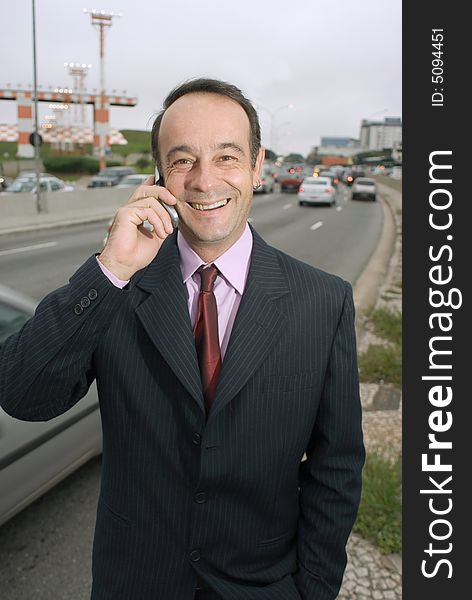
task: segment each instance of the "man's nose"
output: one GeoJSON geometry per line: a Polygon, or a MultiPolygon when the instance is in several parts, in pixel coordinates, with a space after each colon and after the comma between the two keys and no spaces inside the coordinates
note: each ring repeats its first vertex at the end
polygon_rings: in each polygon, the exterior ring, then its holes
{"type": "Polygon", "coordinates": [[[186,187],[199,192],[207,193],[211,191],[215,188],[218,182],[218,178],[215,166],[210,162],[200,161],[196,163],[188,174],[186,180],[186,187]]]}

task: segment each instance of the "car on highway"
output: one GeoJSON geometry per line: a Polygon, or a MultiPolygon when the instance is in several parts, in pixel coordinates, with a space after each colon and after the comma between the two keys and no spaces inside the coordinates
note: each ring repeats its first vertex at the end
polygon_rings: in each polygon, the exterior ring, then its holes
{"type": "MultiPolygon", "coordinates": [[[[96,386],[94,382],[85,397],[66,413],[47,422],[25,422],[13,418],[0,408],[0,525],[7,521],[91,458],[101,453],[102,447],[101,424],[96,386]]],[[[0,347],[7,338],[21,329],[34,313],[37,303],[24,295],[0,284],[0,347]]]]}
{"type": "Polygon", "coordinates": [[[0,175],[0,192],[3,192],[12,182],[11,178],[7,177],[3,175],[0,175]]]}
{"type": "Polygon", "coordinates": [[[145,180],[152,174],[140,174],[134,173],[136,174],[131,174],[126,176],[117,184],[116,188],[133,187],[137,187],[144,184],[145,180]]]}
{"type": "Polygon", "coordinates": [[[376,183],[374,179],[370,178],[362,177],[357,177],[351,187],[351,200],[362,199],[376,201],[377,195],[376,183]]]}
{"type": "Polygon", "coordinates": [[[332,178],[331,179],[332,183],[335,188],[339,183],[339,179],[337,175],[334,171],[328,170],[323,170],[318,173],[319,176],[332,178]]]}
{"type": "MultiPolygon", "coordinates": [[[[73,191],[74,187],[61,179],[54,176],[41,176],[39,180],[40,182],[40,192],[52,192],[57,191],[66,192],[73,191]]],[[[17,178],[6,188],[5,193],[36,193],[36,189],[37,183],[36,178],[25,177],[23,178],[17,178]]]]}
{"type": "Polygon", "coordinates": [[[355,180],[359,177],[363,177],[365,176],[365,172],[360,170],[354,170],[354,169],[349,171],[344,174],[344,183],[349,186],[352,186],[355,180]]]}
{"type": "Polygon", "coordinates": [[[293,166],[289,168],[282,169],[278,177],[278,182],[280,183],[281,191],[286,192],[292,191],[293,192],[297,192],[303,180],[304,175],[302,166],[298,165],[299,166],[293,166]]]}
{"type": "Polygon", "coordinates": [[[116,166],[112,167],[107,167],[91,178],[87,185],[88,188],[117,186],[120,182],[121,184],[122,179],[128,175],[136,174],[136,169],[132,167],[116,166]]]}
{"type": "Polygon", "coordinates": [[[332,183],[331,178],[318,176],[316,177],[306,177],[302,182],[298,192],[298,202],[300,206],[309,205],[318,205],[320,204],[332,206],[336,203],[336,190],[332,183]]]}
{"type": "MultiPolygon", "coordinates": [[[[21,170],[15,178],[15,182],[16,180],[25,179],[36,179],[36,171],[34,170],[21,170]]],[[[44,172],[40,172],[39,175],[41,177],[55,177],[52,174],[44,172]]]]}
{"type": "Polygon", "coordinates": [[[261,172],[260,186],[253,191],[256,193],[272,193],[274,190],[275,181],[274,176],[274,171],[272,166],[268,165],[263,165],[261,172]]]}

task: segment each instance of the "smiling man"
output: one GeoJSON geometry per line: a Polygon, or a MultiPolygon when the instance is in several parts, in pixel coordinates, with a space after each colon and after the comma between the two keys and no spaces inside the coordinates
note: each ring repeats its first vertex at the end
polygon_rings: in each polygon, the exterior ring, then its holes
{"type": "Polygon", "coordinates": [[[93,553],[93,600],[331,600],[337,596],[346,563],[345,546],[358,509],[364,453],[361,424],[351,284],[299,261],[266,244],[247,221],[264,158],[257,113],[238,88],[222,81],[196,78],[171,91],[153,125],[152,148],[161,178],[157,186],[151,177],[117,212],[103,252],[90,257],[71,278],[69,284],[47,296],[24,328],[4,343],[0,371],[0,392],[3,409],[22,420],[44,420],[63,413],[84,396],[95,377],[98,385],[103,431],[103,467],[93,553]],[[180,219],[176,232],[162,202],[174,206],[180,219]]]}

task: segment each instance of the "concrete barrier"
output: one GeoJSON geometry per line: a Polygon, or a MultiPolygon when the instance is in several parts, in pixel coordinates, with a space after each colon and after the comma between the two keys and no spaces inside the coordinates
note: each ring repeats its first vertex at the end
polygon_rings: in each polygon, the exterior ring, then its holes
{"type": "Polygon", "coordinates": [[[36,209],[36,195],[30,193],[0,194],[0,234],[46,228],[50,226],[68,225],[78,223],[84,223],[108,219],[113,216],[117,208],[124,204],[133,192],[133,188],[111,188],[79,189],[69,192],[54,192],[42,193],[40,201],[41,207],[40,214],[36,209]]]}

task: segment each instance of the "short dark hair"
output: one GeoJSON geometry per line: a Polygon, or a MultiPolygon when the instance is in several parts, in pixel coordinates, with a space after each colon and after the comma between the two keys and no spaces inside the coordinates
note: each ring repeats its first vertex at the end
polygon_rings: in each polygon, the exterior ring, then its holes
{"type": "Polygon", "coordinates": [[[151,141],[152,155],[162,177],[162,171],[160,163],[158,140],[159,132],[162,119],[165,112],[176,100],[185,95],[192,93],[207,93],[216,94],[230,98],[239,104],[247,114],[250,126],[250,138],[251,160],[253,168],[255,167],[258,153],[261,145],[261,135],[258,115],[251,101],[245,97],[240,89],[229,83],[219,80],[207,78],[196,78],[184,82],[173,89],[164,100],[162,109],[155,118],[152,128],[151,141]]]}

